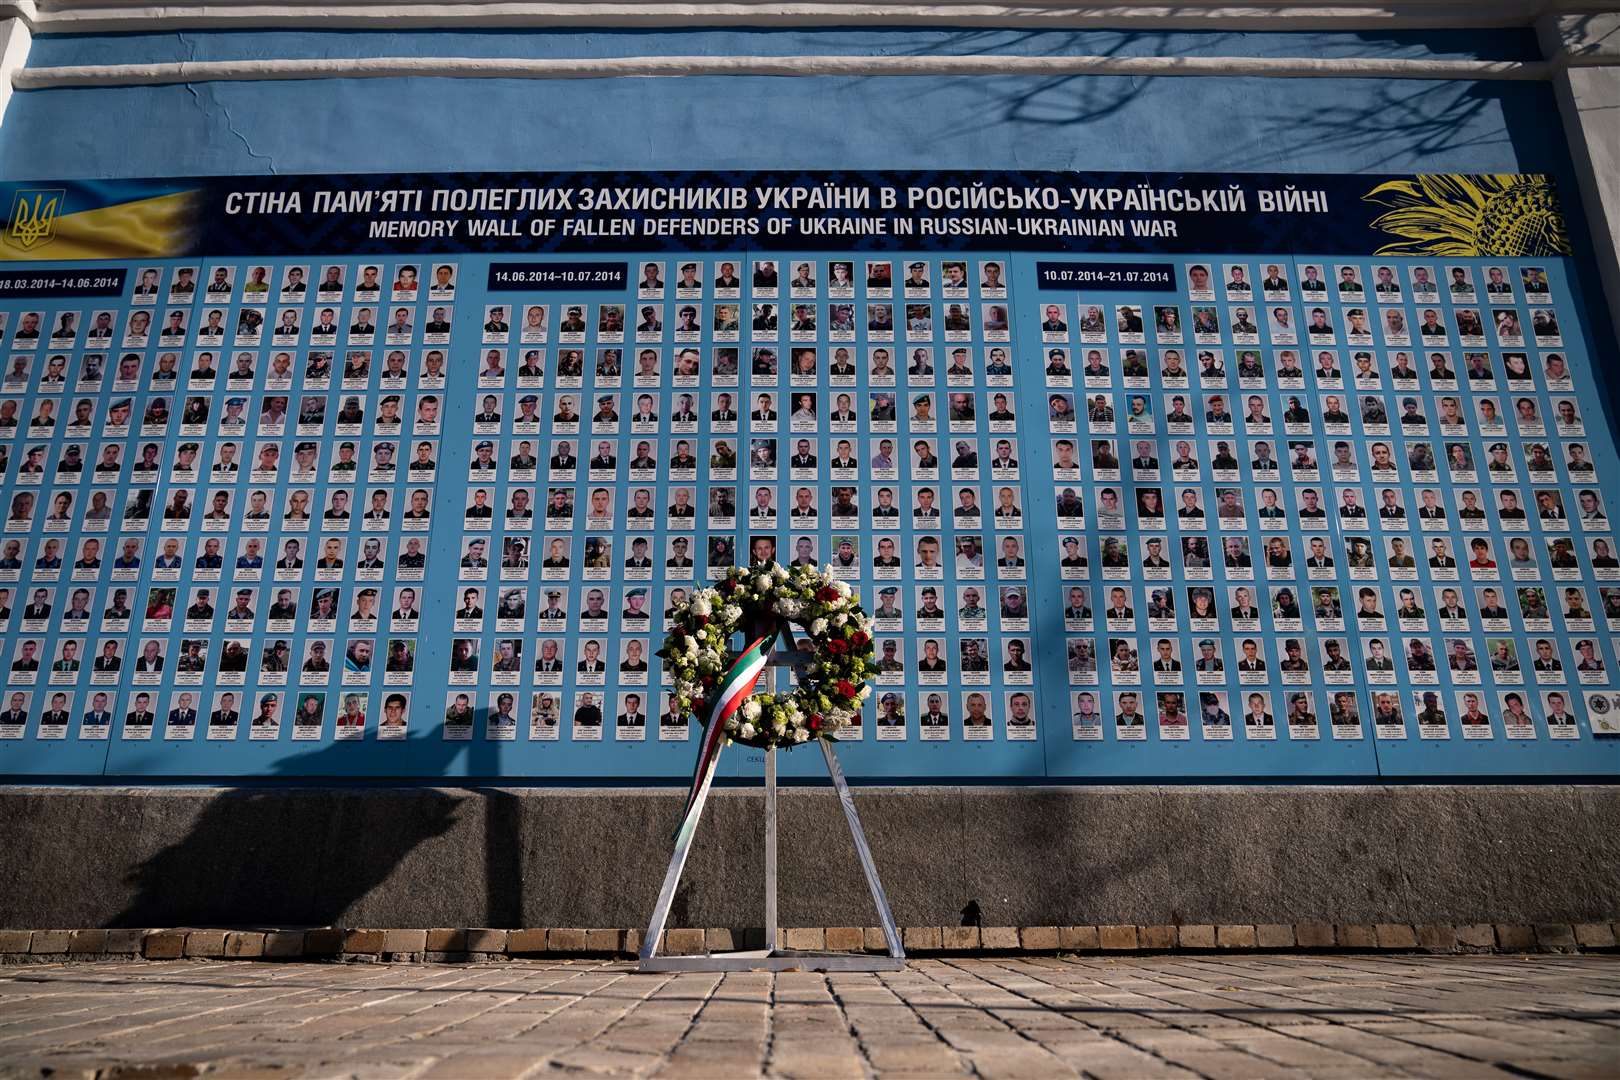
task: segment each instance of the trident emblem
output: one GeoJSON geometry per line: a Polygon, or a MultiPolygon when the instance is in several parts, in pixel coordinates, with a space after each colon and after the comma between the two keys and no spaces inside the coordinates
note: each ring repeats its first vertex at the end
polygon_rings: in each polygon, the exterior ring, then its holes
{"type": "Polygon", "coordinates": [[[6,235],[8,242],[25,251],[54,239],[55,227],[64,192],[58,189],[23,189],[16,192],[9,226],[6,235]]]}

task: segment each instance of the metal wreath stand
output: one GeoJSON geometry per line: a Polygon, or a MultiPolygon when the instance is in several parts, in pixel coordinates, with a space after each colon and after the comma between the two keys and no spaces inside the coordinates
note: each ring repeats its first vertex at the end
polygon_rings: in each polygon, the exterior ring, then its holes
{"type": "MultiPolygon", "coordinates": [[[[786,970],[827,971],[898,971],[905,967],[905,953],[849,789],[830,738],[817,738],[827,769],[850,831],[857,855],[880,921],[888,955],[788,950],[781,948],[778,919],[777,858],[777,750],[773,747],[765,751],[764,797],[765,801],[765,948],[688,956],[659,955],[658,948],[696,831],[696,820],[701,818],[713,787],[703,789],[691,809],[695,826],[680,833],[639,952],[639,972],[786,970]]],[[[767,675],[774,690],[776,669],[801,672],[810,664],[810,652],[797,646],[787,621],[779,620],[775,632],[786,647],[774,650],[766,661],[767,675]]],[[[756,635],[769,628],[756,625],[756,635]]]]}

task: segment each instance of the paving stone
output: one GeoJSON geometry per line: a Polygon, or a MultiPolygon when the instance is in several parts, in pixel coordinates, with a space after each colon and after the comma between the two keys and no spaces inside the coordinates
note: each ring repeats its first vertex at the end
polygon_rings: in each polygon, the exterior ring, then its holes
{"type": "Polygon", "coordinates": [[[505,929],[487,928],[467,928],[465,932],[465,948],[467,952],[484,953],[505,953],[509,932],[505,929]]]}
{"type": "Polygon", "coordinates": [[[735,951],[739,949],[738,936],[730,928],[707,928],[705,932],[705,948],[710,953],[735,951]]]}
{"type": "Polygon", "coordinates": [[[1294,933],[1297,946],[1301,948],[1329,948],[1334,946],[1335,942],[1334,926],[1330,923],[1310,922],[1294,924],[1294,933]]]}
{"type": "Polygon", "coordinates": [[[981,932],[978,926],[947,926],[941,928],[941,947],[947,951],[966,951],[978,949],[981,945],[981,932]]]}
{"type": "Polygon", "coordinates": [[[99,954],[104,952],[108,931],[101,929],[84,929],[71,931],[67,950],[69,954],[80,955],[99,954]]]}
{"type": "Polygon", "coordinates": [[[1178,927],[1171,925],[1154,925],[1150,926],[1137,926],[1138,948],[1146,950],[1170,950],[1176,947],[1178,940],[1178,927]]]}
{"type": "Polygon", "coordinates": [[[1295,944],[1294,927],[1290,924],[1258,924],[1254,927],[1257,947],[1276,949],[1294,948],[1295,944]]]}
{"type": "Polygon", "coordinates": [[[420,929],[392,929],[386,931],[383,949],[384,953],[408,953],[413,954],[425,952],[427,948],[428,931],[420,929]]]}
{"type": "Polygon", "coordinates": [[[581,953],[587,949],[587,936],[583,928],[554,928],[544,931],[517,931],[508,935],[507,952],[512,953],[545,951],[555,953],[581,953]]]}
{"type": "Polygon", "coordinates": [[[668,955],[699,955],[705,951],[705,935],[702,929],[672,929],[665,931],[661,953],[668,955]]]}
{"type": "MultiPolygon", "coordinates": [[[[126,928],[108,930],[103,952],[107,954],[130,955],[140,955],[142,941],[147,931],[143,929],[133,929],[126,928]]],[[[0,952],[6,951],[2,946],[0,952]]]]}
{"type": "Polygon", "coordinates": [[[1335,930],[1337,944],[1344,948],[1367,949],[1376,948],[1376,934],[1373,926],[1364,924],[1337,924],[1335,930]]]}
{"type": "Polygon", "coordinates": [[[1618,941],[1613,928],[1609,923],[1582,923],[1573,925],[1573,933],[1576,941],[1582,948],[1613,948],[1618,941]]]}
{"type": "Polygon", "coordinates": [[[1098,927],[1094,925],[1071,925],[1059,927],[1059,948],[1064,950],[1079,951],[1097,951],[1100,947],[1100,938],[1098,927]]]}
{"type": "Polygon", "coordinates": [[[1181,948],[1188,949],[1213,949],[1216,945],[1216,929],[1213,925],[1205,924],[1190,924],[1178,927],[1178,943],[1181,948]]]}
{"type": "Polygon", "coordinates": [[[1098,932],[1100,945],[1103,950],[1134,950],[1137,946],[1138,939],[1136,925],[1099,925],[1098,932]]]}
{"type": "Polygon", "coordinates": [[[310,929],[304,932],[303,948],[305,956],[337,956],[341,951],[345,932],[340,928],[326,927],[310,929]]]}
{"type": "Polygon", "coordinates": [[[812,927],[782,928],[783,947],[792,950],[818,951],[826,949],[823,928],[812,927]]]}
{"type": "Polygon", "coordinates": [[[616,954],[624,951],[624,931],[616,929],[586,929],[586,949],[593,953],[601,953],[616,954]]]}
{"type": "Polygon", "coordinates": [[[305,932],[300,930],[266,931],[263,956],[273,958],[287,958],[302,957],[304,950],[305,932]]]}
{"type": "Polygon", "coordinates": [[[902,930],[902,942],[907,953],[929,951],[939,951],[942,947],[942,931],[940,927],[907,927],[902,930]]]}
{"type": "Polygon", "coordinates": [[[346,954],[379,955],[383,952],[386,941],[386,931],[379,929],[366,929],[352,928],[344,931],[342,946],[342,952],[346,954]]]}
{"type": "Polygon", "coordinates": [[[0,930],[0,953],[9,954],[25,954],[29,952],[33,932],[25,930],[0,930]]]}
{"type": "Polygon", "coordinates": [[[982,948],[989,950],[1017,950],[1019,946],[1019,939],[1017,927],[981,927],[980,934],[982,948]]]}
{"type": "Polygon", "coordinates": [[[1496,937],[1499,949],[1519,951],[1534,949],[1536,941],[1534,927],[1522,924],[1495,924],[1496,937]]]}
{"type": "Polygon", "coordinates": [[[257,959],[265,955],[265,944],[266,934],[261,932],[231,931],[226,934],[223,955],[228,958],[247,959],[257,959]]]}
{"type": "Polygon", "coordinates": [[[221,930],[191,930],[186,936],[184,955],[189,958],[211,958],[215,959],[224,957],[225,940],[226,932],[221,930]]]}
{"type": "Polygon", "coordinates": [[[884,953],[888,952],[888,944],[882,927],[864,927],[863,931],[864,947],[866,951],[884,953]]]}
{"type": "Polygon", "coordinates": [[[187,932],[179,930],[159,930],[150,932],[143,939],[142,953],[148,960],[158,960],[177,959],[183,955],[187,932]]]}
{"type": "Polygon", "coordinates": [[[1536,924],[1535,931],[1537,943],[1543,950],[1564,951],[1572,951],[1578,946],[1570,924],[1554,923],[1552,924],[1536,924]]]}
{"type": "Polygon", "coordinates": [[[1454,926],[1443,924],[1429,924],[1416,927],[1417,943],[1424,949],[1440,951],[1453,951],[1457,945],[1457,936],[1454,926]]]}
{"type": "Polygon", "coordinates": [[[1254,925],[1223,924],[1216,927],[1216,943],[1218,948],[1230,948],[1237,949],[1252,948],[1256,946],[1256,933],[1254,925]]]}
{"type": "Polygon", "coordinates": [[[1496,938],[1494,928],[1489,922],[1479,924],[1466,924],[1458,925],[1453,928],[1457,943],[1462,946],[1489,949],[1496,947],[1496,938]]]}
{"type": "Polygon", "coordinates": [[[1019,943],[1022,948],[1029,951],[1052,952],[1059,948],[1058,928],[1054,926],[1035,926],[1019,928],[1019,943]]]}
{"type": "Polygon", "coordinates": [[[467,950],[467,930],[458,928],[437,928],[427,930],[426,950],[438,952],[462,952],[467,950]]]}
{"type": "Polygon", "coordinates": [[[862,951],[865,947],[865,935],[862,927],[828,927],[825,933],[825,947],[831,951],[862,951]]]}
{"type": "Polygon", "coordinates": [[[34,955],[67,953],[72,939],[72,930],[34,930],[30,942],[29,952],[34,955]]]}
{"type": "Polygon", "coordinates": [[[1418,939],[1411,925],[1382,923],[1374,926],[1376,944],[1379,949],[1407,949],[1417,947],[1418,939]]]}

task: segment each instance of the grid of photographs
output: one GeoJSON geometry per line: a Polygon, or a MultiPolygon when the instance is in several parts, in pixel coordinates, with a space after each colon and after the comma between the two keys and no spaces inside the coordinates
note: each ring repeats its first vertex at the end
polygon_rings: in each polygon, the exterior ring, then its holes
{"type": "Polygon", "coordinates": [[[1233,257],[1179,259],[1174,289],[1157,293],[1035,289],[1026,255],[660,254],[626,261],[628,287],[606,291],[492,291],[483,259],[224,260],[134,267],[119,299],[7,300],[0,308],[0,630],[6,673],[0,740],[652,744],[690,741],[692,718],[672,716],[657,653],[670,609],[716,573],[762,559],[832,566],[874,615],[879,673],[867,715],[841,737],[869,743],[975,744],[975,753],[1058,738],[1083,755],[1108,744],[1572,740],[1619,733],[1620,563],[1610,522],[1613,445],[1591,373],[1560,322],[1561,263],[1233,257]]]}
{"type": "Polygon", "coordinates": [[[1060,535],[1072,735],[1075,740],[1254,741],[1337,739],[1571,739],[1615,732],[1611,675],[1620,616],[1620,565],[1588,428],[1605,424],[1588,378],[1570,362],[1545,265],[1230,259],[1182,263],[1178,292],[1133,303],[1100,296],[1040,299],[1057,530],[1060,535]]]}
{"type": "Polygon", "coordinates": [[[408,730],[438,467],[456,265],[439,263],[424,282],[420,263],[280,265],[246,262],[136,269],[124,304],[76,303],[6,312],[0,345],[8,359],[0,383],[0,458],[9,491],[0,554],[0,622],[10,633],[7,707],[0,738],[19,738],[30,721],[38,739],[107,739],[116,728],[121,740],[302,740],[401,739],[408,730]]]}
{"type": "Polygon", "coordinates": [[[656,656],[668,614],[697,584],[742,562],[828,565],[858,588],[876,623],[880,673],[870,715],[843,736],[878,740],[1033,740],[1036,733],[1025,502],[1004,261],[727,257],[637,260],[630,294],[578,303],[518,295],[483,310],[477,398],[466,435],[471,442],[447,713],[447,737],[471,737],[484,713],[483,738],[516,739],[525,693],[531,739],[685,740],[690,718],[671,714],[656,656]]]}

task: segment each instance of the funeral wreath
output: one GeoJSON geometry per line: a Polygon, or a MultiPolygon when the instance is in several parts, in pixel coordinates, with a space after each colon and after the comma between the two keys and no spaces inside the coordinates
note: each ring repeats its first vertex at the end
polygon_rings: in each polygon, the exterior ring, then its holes
{"type": "Polygon", "coordinates": [[[730,653],[734,636],[742,634],[745,649],[756,637],[769,635],[760,652],[769,652],[782,622],[803,629],[796,642],[811,655],[807,666],[797,671],[797,684],[774,693],[754,693],[736,706],[713,712],[731,741],[760,749],[787,748],[818,738],[831,738],[852,723],[870,694],[875,667],[871,622],[850,586],[827,570],[808,566],[785,567],[772,561],[746,568],[734,567],[711,587],[700,589],[672,613],[670,630],[659,653],[674,683],[674,709],[708,720],[726,691],[726,677],[737,657],[730,653]]]}

